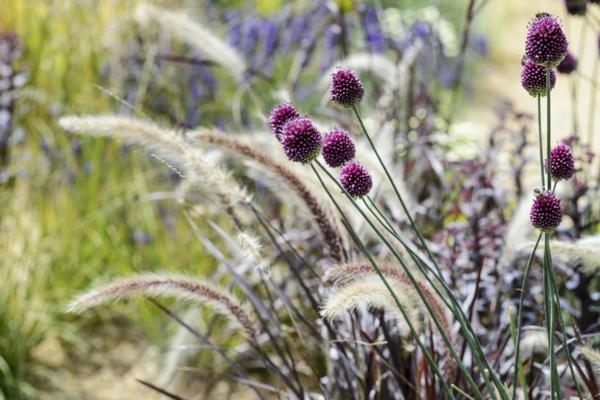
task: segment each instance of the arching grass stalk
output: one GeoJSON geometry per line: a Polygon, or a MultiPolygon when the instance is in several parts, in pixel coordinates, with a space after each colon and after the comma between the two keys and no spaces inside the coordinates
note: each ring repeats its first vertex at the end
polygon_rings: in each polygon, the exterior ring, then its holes
{"type": "MultiPolygon", "coordinates": [[[[419,228],[412,217],[389,171],[380,156],[361,118],[355,104],[351,106],[358,120],[362,130],[386,175],[402,207],[405,214],[417,236],[421,244],[427,253],[435,268],[434,274],[442,284],[449,292],[440,269],[419,228]]],[[[504,387],[496,375],[491,368],[484,356],[483,361],[487,366],[482,369],[487,369],[491,374],[494,381],[499,389],[500,393],[504,393],[504,387]]],[[[461,318],[457,318],[463,328],[470,329],[474,338],[475,336],[469,323],[461,320],[461,318]]],[[[473,342],[476,347],[472,349],[476,353],[483,355],[481,347],[475,338],[473,342]]],[[[452,295],[450,295],[453,301],[456,301],[452,295]]],[[[462,309],[459,310],[463,314],[462,309]]],[[[464,338],[468,338],[467,334],[464,338]]],[[[480,357],[474,357],[477,359],[480,357]]]]}
{"type": "Polygon", "coordinates": [[[418,346],[421,350],[434,371],[439,380],[450,398],[456,400],[453,393],[428,349],[424,345],[406,312],[400,302],[394,291],[362,241],[357,235],[345,213],[332,195],[322,179],[320,175],[311,162],[310,166],[324,189],[343,219],[345,225],[353,240],[368,259],[373,268],[376,272],[386,288],[390,293],[396,305],[402,314],[418,346]]]}
{"type": "MultiPolygon", "coordinates": [[[[465,375],[466,379],[475,390],[480,393],[471,375],[464,366],[460,357],[454,349],[453,345],[450,341],[422,291],[416,281],[413,274],[395,248],[389,242],[386,237],[382,234],[359,206],[351,195],[346,191],[320,162],[314,161],[343,192],[353,205],[388,248],[399,263],[409,278],[427,309],[443,338],[458,366],[465,375]]],[[[483,364],[481,358],[484,353],[478,353],[476,348],[474,349],[475,359],[479,365],[482,371],[490,371],[491,376],[496,377],[487,361],[483,364]]],[[[486,373],[481,373],[490,393],[496,393],[488,379],[486,373]]],[[[495,389],[500,392],[503,398],[507,398],[502,384],[498,379],[495,389]]],[[[424,271],[420,269],[427,280],[438,294],[444,299],[444,297],[430,279],[424,271]]],[[[421,264],[415,259],[418,266],[421,264]]],[[[466,337],[470,337],[467,333],[466,337]]]]}
{"type": "MultiPolygon", "coordinates": [[[[533,250],[530,255],[527,262],[523,279],[523,282],[521,286],[521,292],[519,300],[517,316],[517,322],[515,344],[515,356],[513,378],[513,382],[512,399],[516,399],[516,390],[517,386],[516,382],[519,371],[521,369],[520,356],[520,347],[522,323],[523,307],[526,290],[528,281],[536,251],[543,235],[540,233],[535,243],[533,250]]],[[[526,391],[525,386],[522,390],[526,391]]]]}

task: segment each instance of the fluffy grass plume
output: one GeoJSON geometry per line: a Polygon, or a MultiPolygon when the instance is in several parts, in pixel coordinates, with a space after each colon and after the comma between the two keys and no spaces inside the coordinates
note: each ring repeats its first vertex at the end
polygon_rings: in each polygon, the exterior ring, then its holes
{"type": "Polygon", "coordinates": [[[196,48],[201,50],[204,56],[229,71],[240,83],[247,68],[244,60],[236,50],[218,37],[192,20],[186,14],[171,11],[148,4],[142,4],[136,9],[135,18],[140,25],[146,26],[153,22],[157,23],[163,31],[196,48]]]}
{"type": "Polygon", "coordinates": [[[184,276],[156,274],[142,274],[119,280],[81,294],[66,306],[66,312],[78,313],[97,306],[103,304],[135,296],[142,296],[152,298],[172,297],[178,300],[187,301],[202,305],[208,305],[212,306],[245,331],[248,337],[252,339],[256,337],[255,323],[249,311],[237,300],[220,289],[207,282],[184,276]]]}

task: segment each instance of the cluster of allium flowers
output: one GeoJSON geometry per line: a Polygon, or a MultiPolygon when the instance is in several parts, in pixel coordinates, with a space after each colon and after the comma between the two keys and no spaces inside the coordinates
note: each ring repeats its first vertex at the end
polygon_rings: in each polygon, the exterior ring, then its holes
{"type": "Polygon", "coordinates": [[[533,226],[543,231],[551,231],[558,227],[562,219],[562,209],[561,211],[560,200],[552,192],[544,190],[538,190],[530,211],[530,220],[533,226]]]}
{"type": "Polygon", "coordinates": [[[332,74],[331,96],[331,100],[346,107],[354,106],[360,102],[364,94],[363,84],[353,71],[349,70],[339,69],[332,74]]]}
{"type": "Polygon", "coordinates": [[[289,160],[296,162],[308,163],[314,160],[320,153],[322,142],[322,135],[309,118],[305,117],[299,117],[289,121],[283,126],[282,135],[282,142],[284,151],[289,160]]]}
{"type": "MultiPolygon", "coordinates": [[[[574,158],[570,148],[565,143],[560,143],[551,150],[550,155],[551,164],[550,168],[553,177],[558,180],[566,180],[571,178],[575,174],[574,158]]],[[[547,160],[546,162],[546,171],[547,169],[547,160]]]]}
{"type": "Polygon", "coordinates": [[[540,13],[529,23],[525,47],[525,52],[528,58],[535,63],[546,67],[550,67],[558,65],[566,55],[568,47],[568,42],[558,19],[550,14],[544,13],[540,13]]]}
{"type": "Polygon", "coordinates": [[[567,52],[567,53],[564,59],[558,64],[557,69],[558,72],[564,74],[570,74],[576,70],[578,64],[577,60],[571,52],[567,52]]]}
{"type": "Polygon", "coordinates": [[[288,102],[289,103],[284,103],[277,106],[272,110],[269,116],[269,123],[272,130],[274,134],[278,141],[283,142],[283,126],[289,121],[293,119],[298,118],[301,116],[300,114],[292,104],[288,102]]]}
{"type": "Polygon", "coordinates": [[[367,195],[370,191],[373,184],[371,175],[367,169],[357,162],[353,162],[345,165],[342,169],[340,176],[340,181],[344,189],[353,197],[361,197],[367,195]]]}
{"type": "Polygon", "coordinates": [[[346,131],[342,129],[334,128],[324,137],[322,153],[324,159],[329,166],[335,168],[339,167],[352,160],[355,155],[355,146],[351,139],[346,131]]]}
{"type": "MultiPolygon", "coordinates": [[[[547,92],[546,83],[546,68],[536,64],[531,59],[526,59],[523,63],[523,68],[521,74],[521,83],[523,87],[530,95],[535,97],[540,96],[545,96],[547,92]]],[[[551,69],[550,74],[550,82],[551,86],[550,89],[554,88],[556,81],[556,74],[551,69]]]]}
{"type": "Polygon", "coordinates": [[[572,15],[585,15],[587,8],[587,4],[588,0],[565,0],[565,5],[568,13],[572,15]]]}

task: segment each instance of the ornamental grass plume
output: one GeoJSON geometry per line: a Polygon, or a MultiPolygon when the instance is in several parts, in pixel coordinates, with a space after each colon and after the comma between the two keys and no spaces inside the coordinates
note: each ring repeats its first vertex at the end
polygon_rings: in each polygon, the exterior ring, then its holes
{"type": "Polygon", "coordinates": [[[284,151],[289,160],[306,164],[317,158],[321,150],[322,142],[322,135],[309,118],[305,117],[301,117],[290,120],[284,124],[282,132],[283,136],[282,142],[284,151]]]}
{"type": "Polygon", "coordinates": [[[331,92],[330,90],[331,100],[345,107],[351,107],[357,105],[361,100],[364,94],[364,88],[362,82],[352,70],[342,69],[338,69],[332,74],[331,92]]]}
{"type": "Polygon", "coordinates": [[[547,13],[540,13],[528,24],[528,29],[525,46],[525,52],[528,58],[532,60],[535,64],[547,67],[552,67],[558,65],[567,54],[568,46],[568,42],[558,18],[547,13]]]}
{"type": "Polygon", "coordinates": [[[574,55],[570,52],[567,52],[567,53],[564,59],[559,63],[557,67],[557,71],[562,74],[570,74],[574,72],[577,68],[578,62],[574,55]]]}
{"type": "Polygon", "coordinates": [[[530,212],[530,220],[533,226],[545,232],[551,231],[557,228],[561,222],[562,218],[562,210],[560,204],[560,200],[552,192],[544,190],[537,190],[530,212]]]}
{"type": "Polygon", "coordinates": [[[336,168],[341,166],[350,161],[354,158],[356,150],[353,142],[346,131],[342,129],[334,128],[324,136],[322,153],[325,161],[330,167],[336,168]]]}
{"type": "MultiPolygon", "coordinates": [[[[523,87],[531,96],[536,97],[538,96],[545,97],[547,93],[546,82],[546,68],[536,64],[531,59],[525,59],[523,62],[523,66],[521,74],[521,83],[523,87]]],[[[554,71],[550,71],[550,77],[551,89],[555,87],[556,77],[554,71]]]]}
{"type": "Polygon", "coordinates": [[[128,278],[122,279],[89,291],[78,296],[66,306],[67,312],[79,313],[102,304],[135,296],[141,296],[152,298],[174,297],[178,300],[191,301],[198,304],[213,306],[230,320],[240,326],[251,340],[256,337],[256,325],[249,311],[237,300],[220,289],[207,282],[190,277],[184,276],[156,274],[141,274],[128,278]]]}
{"type": "Polygon", "coordinates": [[[283,142],[283,128],[286,123],[291,120],[301,117],[300,113],[296,109],[290,102],[280,104],[273,108],[269,116],[269,123],[273,133],[279,142],[283,142]]]}
{"type": "MultiPolygon", "coordinates": [[[[563,143],[561,143],[552,148],[550,155],[551,163],[551,176],[557,180],[567,180],[573,177],[575,171],[574,158],[570,147],[563,143]]],[[[547,170],[547,159],[546,161],[546,172],[547,170]]]]}
{"type": "Polygon", "coordinates": [[[373,185],[373,181],[370,173],[367,169],[357,162],[354,162],[347,164],[342,168],[339,179],[342,186],[350,195],[356,198],[366,196],[370,191],[373,185]]]}

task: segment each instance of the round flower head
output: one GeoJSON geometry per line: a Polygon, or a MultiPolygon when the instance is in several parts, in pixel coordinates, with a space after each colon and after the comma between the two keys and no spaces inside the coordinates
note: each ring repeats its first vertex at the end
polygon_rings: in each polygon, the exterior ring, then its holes
{"type": "Polygon", "coordinates": [[[338,69],[332,74],[331,95],[332,101],[336,102],[346,107],[350,107],[360,102],[364,94],[363,84],[354,72],[350,70],[338,69]]]}
{"type": "Polygon", "coordinates": [[[572,15],[585,15],[587,8],[587,1],[589,0],[565,0],[565,5],[568,13],[572,15]]]}
{"type": "Polygon", "coordinates": [[[339,167],[354,158],[355,154],[355,146],[348,134],[345,130],[335,128],[325,135],[323,141],[323,147],[322,151],[323,157],[327,164],[331,167],[339,167]]]}
{"type": "Polygon", "coordinates": [[[571,52],[567,52],[567,54],[563,60],[558,64],[557,69],[558,72],[564,74],[570,74],[576,70],[578,62],[571,52]]]}
{"type": "Polygon", "coordinates": [[[568,42],[558,19],[550,14],[544,13],[540,13],[536,17],[529,25],[526,39],[525,52],[528,58],[539,65],[546,66],[556,66],[565,57],[568,47],[568,42]]]}
{"type": "Polygon", "coordinates": [[[321,148],[322,140],[321,134],[308,117],[299,117],[289,121],[283,126],[282,137],[283,148],[286,155],[291,161],[305,163],[313,161],[319,154],[321,148]]]}
{"type": "Polygon", "coordinates": [[[300,117],[299,113],[294,106],[290,103],[282,103],[273,108],[269,116],[269,123],[274,134],[278,141],[282,142],[283,138],[282,139],[283,125],[290,120],[300,117]]]}
{"type": "MultiPolygon", "coordinates": [[[[530,95],[535,97],[539,95],[541,96],[545,96],[547,92],[546,87],[546,68],[540,65],[536,65],[533,61],[526,59],[523,64],[523,68],[521,74],[521,83],[523,87],[530,95]]],[[[554,71],[550,70],[550,79],[551,89],[555,87],[556,77],[554,71]]]]}
{"type": "Polygon", "coordinates": [[[543,231],[550,231],[555,229],[560,223],[562,219],[562,212],[560,204],[560,201],[552,192],[538,189],[530,211],[530,220],[533,226],[543,231]]]}
{"type": "Polygon", "coordinates": [[[367,195],[371,189],[373,184],[371,175],[366,168],[365,168],[360,164],[356,162],[348,163],[342,168],[340,176],[340,181],[344,189],[353,197],[361,197],[367,195]]]}
{"type": "MultiPolygon", "coordinates": [[[[569,179],[575,174],[574,158],[570,148],[565,143],[560,143],[552,149],[550,153],[551,165],[551,172],[553,177],[558,180],[564,179],[565,180],[569,179]]],[[[547,169],[547,159],[546,161],[546,171],[547,169]]]]}

